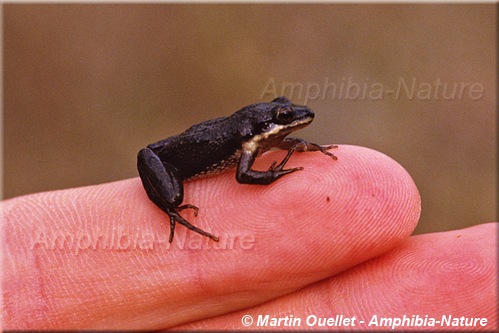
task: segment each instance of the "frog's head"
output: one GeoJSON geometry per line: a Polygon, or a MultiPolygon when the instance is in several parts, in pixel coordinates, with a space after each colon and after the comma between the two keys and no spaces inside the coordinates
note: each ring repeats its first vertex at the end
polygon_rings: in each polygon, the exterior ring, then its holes
{"type": "Polygon", "coordinates": [[[311,123],[315,115],[312,110],[305,106],[296,104],[292,104],[290,100],[284,96],[282,96],[272,100],[269,104],[271,105],[270,110],[270,114],[272,117],[272,122],[280,127],[280,130],[289,130],[289,133],[304,127],[311,123]]]}
{"type": "Polygon", "coordinates": [[[236,113],[239,119],[240,128],[242,136],[249,140],[253,140],[264,146],[270,146],[279,142],[285,137],[292,132],[300,129],[311,123],[314,117],[314,112],[307,107],[302,105],[292,104],[288,98],[282,96],[273,100],[269,103],[259,103],[250,105],[240,110],[236,113]]]}

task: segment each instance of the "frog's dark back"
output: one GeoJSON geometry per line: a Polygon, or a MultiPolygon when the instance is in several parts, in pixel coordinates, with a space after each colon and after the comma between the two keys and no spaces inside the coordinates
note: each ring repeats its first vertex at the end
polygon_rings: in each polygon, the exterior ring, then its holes
{"type": "Polygon", "coordinates": [[[175,167],[179,172],[181,179],[188,179],[197,178],[214,174],[222,171],[228,167],[235,166],[238,160],[243,141],[239,134],[237,126],[231,121],[230,117],[220,117],[193,126],[180,134],[152,144],[147,147],[151,149],[159,156],[161,160],[175,167]]]}

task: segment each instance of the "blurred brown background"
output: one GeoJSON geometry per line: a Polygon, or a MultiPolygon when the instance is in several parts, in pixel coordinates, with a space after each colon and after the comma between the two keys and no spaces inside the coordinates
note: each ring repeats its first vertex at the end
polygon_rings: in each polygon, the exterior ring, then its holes
{"type": "Polygon", "coordinates": [[[192,124],[215,117],[230,114],[246,104],[269,100],[283,92],[295,102],[308,104],[317,113],[314,124],[298,134],[302,137],[321,143],[355,144],[370,147],[391,156],[409,171],[419,188],[422,198],[422,214],[417,233],[459,228],[496,219],[496,5],[377,4],[373,5],[324,4],[308,5],[225,5],[169,4],[135,5],[9,4],[3,6],[4,42],[4,198],[36,192],[102,183],[136,176],[136,153],[142,146],[182,131],[192,124]],[[379,89],[396,90],[401,81],[416,87],[411,99],[402,89],[398,94],[386,92],[379,98],[379,89]],[[338,93],[342,82],[346,88],[350,81],[350,96],[338,93]],[[355,83],[367,93],[355,97],[355,83]],[[441,94],[445,83],[447,87],[447,99],[441,94]],[[455,96],[451,96],[453,85],[457,85],[455,96]],[[338,85],[334,96],[331,85],[338,85]],[[313,88],[306,97],[307,86],[313,88]]]}

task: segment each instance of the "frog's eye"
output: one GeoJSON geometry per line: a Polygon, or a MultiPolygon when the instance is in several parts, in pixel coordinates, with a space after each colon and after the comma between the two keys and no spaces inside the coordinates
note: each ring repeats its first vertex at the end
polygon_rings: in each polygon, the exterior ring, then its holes
{"type": "Polygon", "coordinates": [[[283,124],[287,124],[291,123],[294,119],[294,113],[291,109],[287,108],[283,108],[281,107],[276,110],[274,117],[277,124],[278,123],[283,124]]]}

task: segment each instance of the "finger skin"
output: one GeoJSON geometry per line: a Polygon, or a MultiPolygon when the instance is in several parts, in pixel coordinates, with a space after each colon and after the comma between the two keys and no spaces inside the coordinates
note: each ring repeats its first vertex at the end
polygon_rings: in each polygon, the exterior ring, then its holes
{"type": "MultiPolygon", "coordinates": [[[[172,245],[167,242],[169,232],[167,216],[148,200],[138,178],[107,184],[24,196],[3,202],[4,304],[4,329],[154,329],[170,327],[256,305],[297,290],[347,269],[384,253],[408,237],[416,226],[420,212],[420,197],[414,182],[401,166],[385,155],[366,148],[343,145],[334,150],[337,162],[319,152],[294,154],[285,167],[290,168],[301,166],[305,169],[286,176],[267,186],[241,185],[236,182],[234,171],[186,183],[184,203],[201,207],[197,218],[190,209],[181,214],[193,224],[220,237],[218,244],[178,225],[172,245]]],[[[255,168],[265,170],[274,160],[281,161],[286,152],[267,153],[255,163],[255,168]]]]}
{"type": "MultiPolygon", "coordinates": [[[[175,328],[180,330],[245,329],[255,329],[258,316],[302,318],[301,326],[280,326],[288,330],[297,329],[371,330],[391,331],[392,326],[376,326],[374,322],[369,326],[372,319],[376,314],[378,325],[381,317],[390,318],[412,318],[417,315],[421,318],[434,318],[441,320],[442,316],[477,318],[487,318],[486,325],[462,326],[432,326],[428,324],[397,326],[397,330],[418,330],[439,331],[443,329],[458,331],[470,330],[497,331],[497,264],[496,257],[497,241],[495,237],[498,223],[489,223],[461,230],[413,236],[391,251],[377,258],[359,265],[349,270],[296,292],[271,301],[265,304],[226,315],[175,328]],[[306,324],[306,318],[310,315],[325,318],[341,315],[350,318],[356,316],[356,326],[310,327],[306,324]],[[242,325],[241,320],[244,315],[252,315],[253,325],[247,327],[242,325]]],[[[259,327],[267,330],[271,327],[259,327]]]]}

